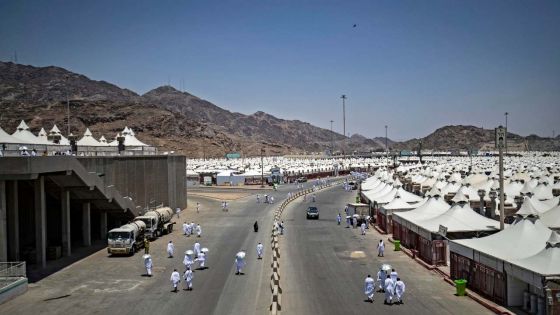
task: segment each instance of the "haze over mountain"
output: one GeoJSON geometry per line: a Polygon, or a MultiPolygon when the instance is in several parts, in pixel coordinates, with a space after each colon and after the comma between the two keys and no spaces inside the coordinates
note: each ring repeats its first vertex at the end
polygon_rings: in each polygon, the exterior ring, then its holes
{"type": "MultiPolygon", "coordinates": [[[[20,120],[24,119],[35,133],[42,127],[49,130],[55,122],[64,132],[66,125],[66,98],[70,99],[72,133],[81,135],[87,126],[98,139],[102,134],[109,139],[113,137],[126,126],[133,128],[141,140],[171,150],[178,151],[192,157],[221,156],[229,152],[241,152],[246,155],[259,155],[262,147],[266,154],[283,154],[326,151],[333,147],[335,151],[355,152],[384,151],[386,138],[380,137],[371,139],[357,134],[347,138],[340,134],[297,120],[284,120],[261,111],[248,115],[229,111],[189,93],[180,91],[170,86],[161,86],[141,95],[104,81],[96,81],[58,67],[36,67],[0,61],[0,104],[2,111],[0,118],[0,126],[8,132],[13,132],[20,120]]],[[[450,150],[471,147],[492,149],[493,131],[469,126],[447,126],[422,139],[424,149],[450,150]]],[[[559,138],[553,139],[532,136],[530,140],[510,133],[512,148],[526,149],[528,145],[534,149],[560,149],[559,138]]],[[[419,138],[400,143],[387,140],[389,147],[393,149],[416,149],[419,138]]]]}

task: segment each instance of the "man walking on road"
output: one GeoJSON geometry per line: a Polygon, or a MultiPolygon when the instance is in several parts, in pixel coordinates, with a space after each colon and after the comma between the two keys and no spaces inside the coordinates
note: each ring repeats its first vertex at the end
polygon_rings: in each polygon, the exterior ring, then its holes
{"type": "Polygon", "coordinates": [[[258,258],[256,259],[262,259],[263,251],[264,247],[262,243],[259,242],[257,246],[256,245],[256,250],[258,258]]]}
{"type": "Polygon", "coordinates": [[[367,297],[367,301],[373,303],[373,300],[375,288],[375,284],[374,279],[370,276],[372,275],[367,275],[366,279],[365,280],[365,285],[364,292],[367,297]]]}
{"type": "Polygon", "coordinates": [[[386,278],[385,281],[385,300],[384,304],[392,305],[392,302],[394,291],[394,284],[389,274],[386,278]]]}
{"type": "Polygon", "coordinates": [[[396,283],[398,278],[398,273],[394,270],[396,269],[392,269],[392,270],[390,274],[391,280],[392,278],[393,283],[396,283]]]}
{"type": "Polygon", "coordinates": [[[168,245],[167,246],[167,250],[168,258],[173,258],[174,250],[174,245],[172,241],[169,241],[168,245]]]}
{"type": "Polygon", "coordinates": [[[378,257],[384,257],[384,253],[385,247],[383,240],[380,240],[377,247],[378,249],[378,257]]]}
{"type": "Polygon", "coordinates": [[[191,269],[189,268],[188,267],[184,274],[184,279],[185,283],[184,286],[185,286],[184,290],[188,291],[192,291],[193,287],[193,281],[194,275],[191,269]]]}
{"type": "Polygon", "coordinates": [[[196,229],[197,237],[201,237],[202,230],[200,224],[197,224],[196,229]]]}
{"type": "Polygon", "coordinates": [[[144,246],[145,254],[149,254],[150,243],[148,239],[148,238],[145,237],[144,240],[144,246]]]}
{"type": "Polygon", "coordinates": [[[171,292],[177,292],[177,288],[180,281],[181,276],[180,275],[177,271],[175,268],[171,275],[170,282],[171,280],[173,287],[173,291],[171,292]]]}
{"type": "Polygon", "coordinates": [[[361,235],[365,235],[366,234],[365,229],[366,231],[366,223],[364,222],[362,222],[360,226],[361,231],[361,235]]]}
{"type": "Polygon", "coordinates": [[[337,225],[340,225],[341,223],[341,215],[339,212],[336,219],[337,219],[337,225]]]}
{"type": "Polygon", "coordinates": [[[395,286],[395,291],[397,302],[395,303],[402,304],[403,304],[402,299],[403,296],[405,291],[405,285],[403,281],[399,278],[398,277],[395,286]]]}
{"type": "Polygon", "coordinates": [[[200,204],[201,203],[197,202],[196,209],[197,213],[199,213],[200,209],[200,204]]]}

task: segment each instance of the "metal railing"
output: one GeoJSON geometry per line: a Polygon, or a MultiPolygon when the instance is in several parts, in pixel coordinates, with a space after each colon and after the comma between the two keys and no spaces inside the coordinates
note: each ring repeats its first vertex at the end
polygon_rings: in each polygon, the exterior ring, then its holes
{"type": "Polygon", "coordinates": [[[0,262],[0,289],[1,289],[11,284],[16,281],[20,280],[22,278],[26,278],[26,262],[0,262]]]}

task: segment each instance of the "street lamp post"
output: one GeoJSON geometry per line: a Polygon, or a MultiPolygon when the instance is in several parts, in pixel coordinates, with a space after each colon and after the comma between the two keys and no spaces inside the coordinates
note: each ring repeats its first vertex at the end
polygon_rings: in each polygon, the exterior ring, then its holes
{"type": "Polygon", "coordinates": [[[506,156],[508,153],[508,148],[507,139],[508,117],[509,113],[507,112],[505,112],[505,124],[506,132],[504,142],[505,140],[505,146],[506,156]]]}
{"type": "Polygon", "coordinates": [[[65,91],[66,96],[67,110],[67,136],[71,135],[70,134],[70,108],[68,90],[68,80],[69,78],[67,74],[65,77],[66,87],[65,91]]]}
{"type": "Polygon", "coordinates": [[[264,188],[264,164],[263,160],[264,148],[261,148],[261,188],[264,188]]]}
{"type": "Polygon", "coordinates": [[[385,125],[385,137],[386,153],[386,157],[387,169],[388,167],[388,132],[387,134],[388,130],[388,125],[385,125]]]}
{"type": "Polygon", "coordinates": [[[333,122],[335,121],[331,120],[330,120],[331,136],[331,156],[333,156],[334,150],[333,132],[333,122]]]}
{"type": "Polygon", "coordinates": [[[342,101],[343,111],[343,134],[344,138],[343,143],[343,156],[344,154],[344,146],[346,143],[346,139],[345,122],[345,101],[347,97],[344,93],[341,97],[342,101]]]}

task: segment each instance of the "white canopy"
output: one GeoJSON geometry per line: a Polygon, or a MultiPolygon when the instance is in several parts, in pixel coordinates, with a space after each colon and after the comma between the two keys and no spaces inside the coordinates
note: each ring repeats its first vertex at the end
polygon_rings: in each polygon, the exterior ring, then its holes
{"type": "Polygon", "coordinates": [[[16,131],[11,135],[21,140],[20,142],[32,144],[53,144],[45,140],[43,140],[34,135],[29,129],[29,128],[26,123],[22,120],[18,126],[16,131]]]}
{"type": "Polygon", "coordinates": [[[393,217],[393,221],[394,221],[414,231],[414,232],[418,232],[418,228],[414,222],[438,216],[448,210],[450,207],[442,198],[438,198],[430,197],[424,204],[413,210],[405,212],[394,213],[393,217]]]}
{"type": "Polygon", "coordinates": [[[552,229],[560,229],[560,205],[557,206],[540,215],[540,217],[543,223],[547,226],[552,229]]]}
{"type": "Polygon", "coordinates": [[[62,135],[62,134],[59,129],[55,124],[51,130],[49,132],[49,136],[53,136],[58,135],[60,136],[60,145],[70,145],[70,143],[68,139],[62,135]]]}
{"type": "Polygon", "coordinates": [[[488,231],[495,231],[499,230],[500,224],[499,222],[483,216],[475,212],[468,203],[463,204],[457,204],[442,214],[438,216],[423,220],[419,220],[414,222],[424,233],[420,230],[420,235],[427,239],[431,239],[429,234],[439,231],[439,225],[447,226],[447,232],[465,232],[488,231]]]}
{"type": "Polygon", "coordinates": [[[0,143],[5,144],[24,144],[28,143],[27,141],[17,138],[7,133],[0,127],[0,143]]]}
{"type": "MultiPolygon", "coordinates": [[[[544,248],[534,255],[525,258],[515,259],[506,263],[505,268],[508,274],[516,276],[528,282],[538,288],[542,288],[543,282],[541,277],[560,276],[560,235],[553,231],[545,244],[544,248]],[[532,276],[532,274],[537,276],[532,276]]],[[[543,246],[539,244],[538,248],[542,248],[543,246]]]]}
{"type": "MultiPolygon", "coordinates": [[[[505,261],[529,257],[536,254],[544,248],[545,243],[550,237],[552,230],[545,226],[540,219],[523,218],[496,234],[481,238],[454,240],[449,242],[451,251],[456,252],[473,260],[476,252],[505,261]]],[[[490,266],[499,271],[498,266],[490,266]]]]}
{"type": "Polygon", "coordinates": [[[91,131],[87,128],[83,136],[80,140],[77,141],[77,145],[82,146],[101,146],[101,145],[92,135],[91,131]]]}

